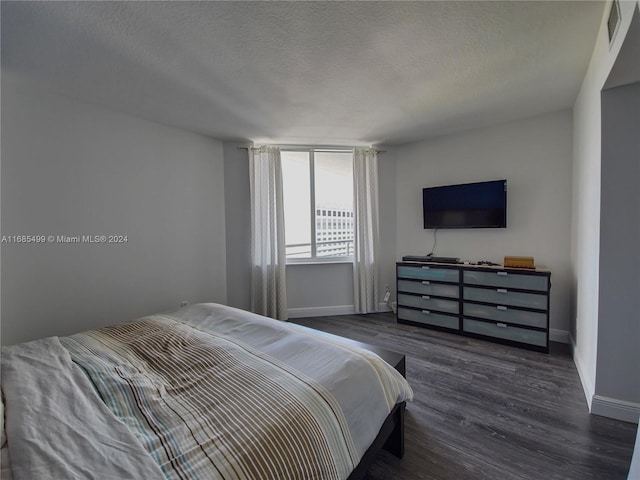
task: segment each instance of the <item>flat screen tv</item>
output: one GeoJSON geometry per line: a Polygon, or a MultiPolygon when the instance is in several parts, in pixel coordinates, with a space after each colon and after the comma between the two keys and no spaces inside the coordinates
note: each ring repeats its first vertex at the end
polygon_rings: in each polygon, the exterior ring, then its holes
{"type": "Polygon", "coordinates": [[[425,229],[464,228],[506,228],[507,212],[507,180],[502,180],[491,181],[463,184],[423,188],[423,220],[425,229]]]}

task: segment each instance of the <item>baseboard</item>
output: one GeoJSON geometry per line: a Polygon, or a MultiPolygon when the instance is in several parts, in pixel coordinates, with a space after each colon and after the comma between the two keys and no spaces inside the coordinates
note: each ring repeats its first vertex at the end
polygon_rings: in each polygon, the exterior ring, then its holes
{"type": "Polygon", "coordinates": [[[593,414],[628,422],[638,424],[640,415],[640,404],[602,396],[600,395],[594,395],[591,404],[591,413],[593,414]]]}
{"type": "MultiPolygon", "coordinates": [[[[288,317],[291,318],[316,317],[340,315],[351,315],[356,313],[355,310],[354,305],[343,305],[339,306],[312,307],[294,308],[288,309],[288,317]]],[[[378,312],[388,312],[393,311],[387,303],[378,303],[378,312]]]]}
{"type": "Polygon", "coordinates": [[[293,308],[288,309],[288,317],[291,318],[314,317],[341,315],[348,315],[355,314],[355,310],[354,305],[344,305],[340,306],[313,307],[293,308]]]}
{"type": "Polygon", "coordinates": [[[583,389],[590,413],[601,416],[638,424],[640,415],[640,404],[603,396],[595,394],[595,386],[586,374],[585,364],[580,351],[577,347],[575,341],[571,335],[569,335],[571,347],[573,352],[573,358],[583,389]]]}
{"type": "Polygon", "coordinates": [[[550,329],[549,334],[549,340],[555,342],[563,343],[568,344],[570,343],[569,336],[569,332],[567,331],[560,330],[554,329],[550,329]]]}
{"type": "Polygon", "coordinates": [[[390,306],[386,303],[383,302],[378,304],[378,312],[391,312],[392,310],[390,306]]]}

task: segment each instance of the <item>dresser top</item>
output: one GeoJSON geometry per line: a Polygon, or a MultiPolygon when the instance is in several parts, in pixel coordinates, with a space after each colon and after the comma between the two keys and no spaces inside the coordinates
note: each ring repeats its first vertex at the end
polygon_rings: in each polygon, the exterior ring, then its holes
{"type": "Polygon", "coordinates": [[[472,263],[442,263],[434,262],[412,261],[398,261],[397,264],[402,265],[432,265],[436,266],[460,268],[473,269],[498,270],[503,270],[526,273],[527,272],[550,273],[550,270],[544,266],[536,266],[536,268],[528,268],[506,267],[500,264],[496,265],[491,265],[472,263]]]}

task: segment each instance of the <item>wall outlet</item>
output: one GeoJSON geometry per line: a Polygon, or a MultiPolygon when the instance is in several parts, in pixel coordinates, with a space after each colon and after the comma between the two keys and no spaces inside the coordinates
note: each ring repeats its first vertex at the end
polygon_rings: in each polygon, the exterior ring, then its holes
{"type": "Polygon", "coordinates": [[[184,300],[182,302],[181,300],[180,306],[181,308],[184,307],[188,306],[188,301],[184,300]]]}

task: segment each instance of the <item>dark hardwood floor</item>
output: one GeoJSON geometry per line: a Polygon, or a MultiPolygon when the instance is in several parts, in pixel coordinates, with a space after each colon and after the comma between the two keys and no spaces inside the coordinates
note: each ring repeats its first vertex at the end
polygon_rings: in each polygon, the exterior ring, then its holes
{"type": "Polygon", "coordinates": [[[567,345],[553,344],[549,355],[408,325],[398,325],[392,313],[291,319],[296,323],[400,352],[406,353],[407,378],[415,393],[415,400],[407,404],[405,431],[405,457],[401,460],[383,451],[366,476],[365,480],[483,480],[549,480],[626,479],[634,446],[636,425],[589,414],[576,369],[567,345]]]}

